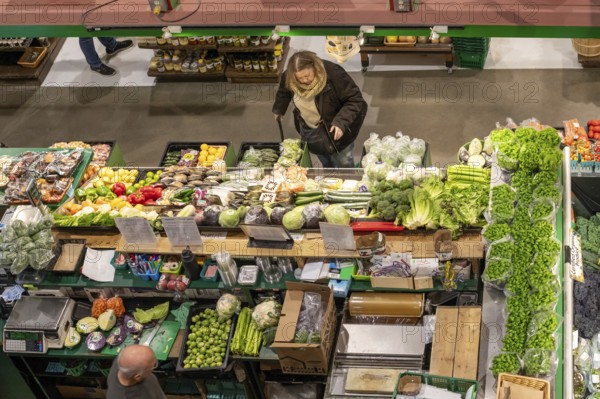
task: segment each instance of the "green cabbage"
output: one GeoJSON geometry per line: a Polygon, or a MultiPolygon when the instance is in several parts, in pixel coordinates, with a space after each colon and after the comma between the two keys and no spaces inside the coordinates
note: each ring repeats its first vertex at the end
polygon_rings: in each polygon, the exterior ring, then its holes
{"type": "Polygon", "coordinates": [[[305,224],[305,220],[302,212],[299,208],[295,208],[295,209],[285,214],[282,221],[283,226],[288,230],[292,231],[296,230],[300,230],[305,224]]]}
{"type": "Polygon", "coordinates": [[[324,210],[324,214],[327,221],[329,223],[344,225],[350,225],[350,216],[348,212],[344,207],[340,205],[334,204],[335,205],[330,205],[324,210]]]}
{"type": "Polygon", "coordinates": [[[225,209],[219,216],[219,226],[229,228],[234,228],[238,226],[240,221],[240,217],[238,211],[234,209],[225,209]]]}

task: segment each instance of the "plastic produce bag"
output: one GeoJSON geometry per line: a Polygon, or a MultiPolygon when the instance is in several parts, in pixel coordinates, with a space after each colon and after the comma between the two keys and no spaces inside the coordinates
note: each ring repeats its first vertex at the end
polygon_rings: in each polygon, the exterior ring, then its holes
{"type": "Polygon", "coordinates": [[[373,181],[377,181],[384,180],[389,172],[394,168],[390,165],[382,162],[380,162],[368,165],[365,169],[365,172],[368,178],[373,181]]]}
{"type": "Polygon", "coordinates": [[[216,310],[219,317],[219,321],[223,322],[232,318],[234,314],[239,313],[241,307],[241,303],[239,299],[235,296],[231,294],[223,294],[219,299],[216,305],[216,310]]]}
{"type": "Polygon", "coordinates": [[[507,239],[509,238],[511,230],[510,226],[506,223],[490,223],[483,229],[482,234],[487,243],[492,243],[496,241],[507,239]]]}
{"type": "Polygon", "coordinates": [[[11,273],[15,275],[19,274],[20,273],[26,269],[29,265],[29,258],[28,253],[24,252],[17,252],[13,262],[10,268],[11,273]]]}
{"type": "Polygon", "coordinates": [[[503,373],[518,374],[522,366],[519,358],[516,353],[512,353],[502,352],[494,357],[491,362],[490,369],[495,378],[498,374],[503,373]]]}
{"type": "Polygon", "coordinates": [[[513,269],[512,262],[508,260],[504,259],[500,259],[496,260],[490,260],[487,264],[485,269],[482,275],[482,279],[485,284],[494,288],[501,290],[505,287],[504,286],[512,274],[513,269]]]}
{"type": "Polygon", "coordinates": [[[582,370],[588,370],[592,365],[592,359],[591,355],[592,347],[591,341],[580,337],[578,347],[574,351],[574,357],[573,361],[575,366],[580,368],[582,370]]]}
{"type": "Polygon", "coordinates": [[[323,208],[322,204],[316,203],[311,203],[302,210],[302,214],[305,220],[305,227],[309,229],[319,229],[319,222],[325,219],[323,208]]]}
{"type": "Polygon", "coordinates": [[[529,214],[532,220],[537,221],[539,220],[551,222],[554,220],[556,212],[556,207],[553,201],[546,198],[536,199],[530,204],[529,209],[529,214]]]}
{"type": "Polygon", "coordinates": [[[29,263],[31,267],[37,270],[45,268],[48,264],[53,257],[54,259],[54,253],[50,250],[40,248],[32,250],[28,253],[29,263]]]}
{"type": "Polygon", "coordinates": [[[372,153],[368,153],[362,158],[361,162],[361,166],[365,169],[368,165],[373,164],[377,162],[379,162],[379,158],[373,154],[372,153]]]}
{"type": "Polygon", "coordinates": [[[386,149],[385,148],[382,143],[378,141],[378,142],[373,143],[368,153],[371,154],[375,155],[379,159],[384,151],[386,149]]]}
{"type": "Polygon", "coordinates": [[[511,261],[514,254],[514,244],[512,240],[503,240],[492,243],[489,247],[486,257],[487,261],[494,260],[506,260],[511,261]]]}
{"type": "MultiPolygon", "coordinates": [[[[574,399],[584,399],[586,390],[586,383],[585,374],[579,367],[575,366],[573,372],[573,389],[574,399]]],[[[594,394],[589,397],[594,398],[594,394]]],[[[600,398],[596,397],[596,399],[600,399],[600,398]]]]}
{"type": "Polygon", "coordinates": [[[508,184],[500,184],[495,186],[491,190],[491,195],[490,214],[493,221],[499,223],[512,221],[514,216],[516,193],[508,184]]]}
{"type": "Polygon", "coordinates": [[[409,146],[411,155],[412,154],[417,155],[422,159],[425,154],[426,150],[426,144],[424,140],[416,138],[413,138],[411,141],[409,146]]]}
{"type": "Polygon", "coordinates": [[[364,143],[364,147],[367,153],[370,153],[373,145],[381,142],[377,133],[371,132],[373,133],[370,133],[369,137],[364,143]]]}
{"type": "Polygon", "coordinates": [[[553,365],[556,363],[554,352],[549,350],[539,349],[527,349],[523,357],[523,370],[525,375],[533,377],[546,376],[552,374],[553,365]]]}
{"type": "Polygon", "coordinates": [[[320,330],[323,314],[321,299],[321,295],[317,293],[305,292],[297,324],[294,342],[297,343],[320,343],[320,330]]]}

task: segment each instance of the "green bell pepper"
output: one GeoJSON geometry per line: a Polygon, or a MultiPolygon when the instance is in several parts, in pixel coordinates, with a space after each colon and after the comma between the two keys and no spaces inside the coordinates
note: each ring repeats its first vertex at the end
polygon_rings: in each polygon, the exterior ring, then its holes
{"type": "Polygon", "coordinates": [[[79,188],[75,190],[75,196],[78,201],[84,201],[86,198],[86,190],[82,188],[79,188]]]}
{"type": "Polygon", "coordinates": [[[106,186],[101,186],[96,188],[96,192],[99,197],[106,197],[108,193],[112,193],[110,189],[106,186]]]}
{"type": "Polygon", "coordinates": [[[92,187],[85,189],[86,199],[93,202],[95,200],[99,197],[98,193],[96,188],[90,188],[92,187]]]}

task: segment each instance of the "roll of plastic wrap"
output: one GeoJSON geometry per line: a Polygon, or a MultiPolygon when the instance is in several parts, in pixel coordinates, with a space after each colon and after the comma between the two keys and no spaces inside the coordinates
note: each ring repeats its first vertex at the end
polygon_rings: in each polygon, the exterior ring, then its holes
{"type": "Polygon", "coordinates": [[[394,317],[419,317],[423,315],[424,298],[424,294],[398,293],[382,293],[373,292],[369,293],[353,293],[350,298],[349,303],[349,311],[351,316],[371,316],[394,317]]]}

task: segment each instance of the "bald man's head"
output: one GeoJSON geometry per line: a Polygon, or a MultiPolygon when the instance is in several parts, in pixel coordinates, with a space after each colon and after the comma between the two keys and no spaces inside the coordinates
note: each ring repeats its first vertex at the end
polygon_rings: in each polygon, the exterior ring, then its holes
{"type": "Polygon", "coordinates": [[[120,353],[117,360],[118,362],[119,372],[127,379],[131,379],[142,380],[146,374],[150,372],[155,368],[157,359],[153,351],[148,346],[140,345],[131,345],[126,347],[120,353]]]}

